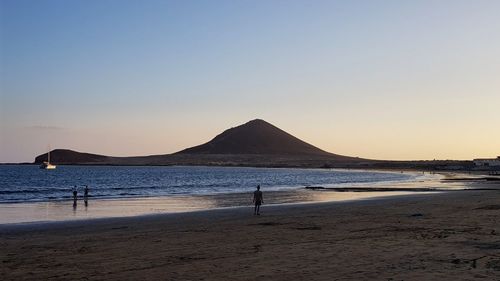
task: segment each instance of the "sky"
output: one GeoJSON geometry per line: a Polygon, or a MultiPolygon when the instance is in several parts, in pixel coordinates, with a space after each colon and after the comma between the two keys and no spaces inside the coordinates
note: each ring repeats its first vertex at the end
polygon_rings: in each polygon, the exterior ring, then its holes
{"type": "Polygon", "coordinates": [[[0,0],[0,162],[30,162],[50,147],[117,156],[147,155],[171,153],[208,141],[224,130],[257,118],[263,119],[309,143],[332,153],[375,159],[411,160],[428,159],[466,159],[500,156],[500,0],[407,1],[361,0],[346,1],[240,0],[157,1],[99,0],[0,0]]]}

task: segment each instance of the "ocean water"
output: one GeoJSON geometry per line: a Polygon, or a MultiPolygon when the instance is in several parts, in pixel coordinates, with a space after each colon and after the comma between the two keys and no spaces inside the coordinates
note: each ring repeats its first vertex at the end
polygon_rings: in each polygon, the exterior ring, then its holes
{"type": "Polygon", "coordinates": [[[83,186],[88,185],[90,189],[90,197],[95,198],[125,198],[148,197],[176,195],[198,195],[228,193],[251,192],[259,183],[264,191],[297,189],[310,185],[319,185],[327,187],[344,186],[385,182],[409,180],[416,176],[411,174],[365,171],[322,169],[255,168],[235,167],[136,166],[59,166],[54,170],[43,170],[34,165],[0,165],[0,203],[43,202],[72,199],[72,188],[76,185],[79,191],[79,195],[83,195],[83,186]]]}

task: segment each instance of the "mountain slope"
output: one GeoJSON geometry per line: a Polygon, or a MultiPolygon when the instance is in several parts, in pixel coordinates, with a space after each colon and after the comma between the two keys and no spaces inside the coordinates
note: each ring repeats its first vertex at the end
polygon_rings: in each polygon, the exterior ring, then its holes
{"type": "MultiPolygon", "coordinates": [[[[50,162],[54,164],[80,164],[95,163],[106,162],[109,158],[108,156],[86,153],[84,153],[66,149],[56,149],[51,151],[51,157],[50,162]]],[[[47,153],[45,153],[36,157],[34,163],[39,164],[43,162],[43,161],[47,161],[47,153]]]]}
{"type": "Polygon", "coordinates": [[[312,155],[323,156],[332,155],[291,135],[284,131],[263,120],[255,119],[244,124],[227,130],[217,136],[207,143],[186,149],[179,152],[176,154],[244,154],[289,155],[312,155]]]}

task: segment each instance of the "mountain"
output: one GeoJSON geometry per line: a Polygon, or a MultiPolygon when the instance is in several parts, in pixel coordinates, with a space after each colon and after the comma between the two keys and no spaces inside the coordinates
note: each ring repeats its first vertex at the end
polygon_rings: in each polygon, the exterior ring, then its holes
{"type": "MultiPolygon", "coordinates": [[[[96,154],[84,153],[66,149],[56,149],[51,151],[51,157],[50,162],[54,164],[84,164],[93,163],[91,164],[100,163],[104,163],[111,157],[96,154]]],[[[44,161],[47,161],[48,154],[46,153],[36,157],[34,163],[40,164],[44,161]]]]}
{"type": "Polygon", "coordinates": [[[210,141],[204,144],[182,150],[178,154],[261,154],[270,155],[313,155],[320,156],[333,155],[320,149],[297,138],[267,122],[260,119],[255,119],[244,124],[227,130],[220,134],[210,141]]]}
{"type": "MultiPolygon", "coordinates": [[[[283,167],[357,167],[371,161],[368,160],[329,153],[299,139],[263,120],[256,119],[239,126],[226,130],[207,143],[185,149],[173,154],[127,157],[116,157],[85,153],[64,149],[58,149],[51,151],[51,162],[55,164],[78,164],[101,165],[201,165],[236,166],[283,167]]],[[[47,154],[36,156],[35,163],[41,163],[47,159],[47,154]]]]}
{"type": "MultiPolygon", "coordinates": [[[[185,149],[173,154],[127,157],[116,157],[85,153],[64,149],[58,149],[51,151],[51,163],[58,164],[103,165],[193,165],[226,166],[279,167],[324,168],[359,168],[394,169],[443,170],[455,169],[462,170],[472,169],[474,165],[471,161],[436,160],[432,161],[395,161],[373,160],[338,155],[324,151],[293,136],[286,132],[263,120],[256,119],[239,126],[226,130],[207,143],[185,149]]],[[[35,157],[35,163],[39,164],[47,160],[47,153],[35,157]]]]}

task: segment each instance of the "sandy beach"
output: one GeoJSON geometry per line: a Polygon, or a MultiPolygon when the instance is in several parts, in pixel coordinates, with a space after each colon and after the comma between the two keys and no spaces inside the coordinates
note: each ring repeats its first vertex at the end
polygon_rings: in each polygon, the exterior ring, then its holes
{"type": "MultiPolygon", "coordinates": [[[[435,194],[426,194],[357,201],[289,205],[263,206],[262,216],[253,216],[251,208],[238,208],[182,213],[52,223],[7,225],[0,226],[0,273],[3,280],[242,280],[483,280],[500,280],[500,194],[499,190],[479,191],[466,190],[435,194]]],[[[488,184],[488,188],[499,188],[498,184],[488,184]]]]}

